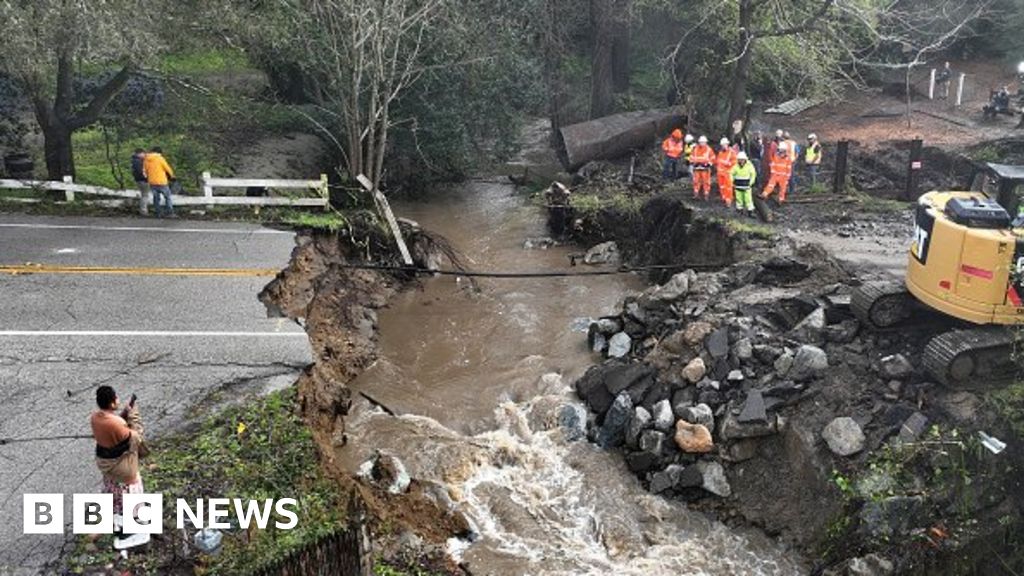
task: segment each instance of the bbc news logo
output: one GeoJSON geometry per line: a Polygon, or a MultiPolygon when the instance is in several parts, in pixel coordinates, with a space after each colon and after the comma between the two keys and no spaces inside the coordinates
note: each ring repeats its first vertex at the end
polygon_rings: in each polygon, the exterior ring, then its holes
{"type": "MultiPolygon", "coordinates": [[[[275,529],[292,530],[298,525],[297,501],[292,498],[253,500],[213,498],[190,501],[181,498],[175,501],[176,528],[183,529],[190,524],[195,528],[231,529],[232,525],[228,520],[233,514],[237,527],[247,529],[252,525],[261,530],[266,529],[273,518],[275,529]]],[[[115,530],[115,514],[119,517],[123,534],[161,534],[164,528],[163,495],[158,493],[143,494],[123,494],[123,507],[121,511],[114,510],[113,494],[73,494],[71,513],[73,534],[112,534],[115,530]]],[[[65,526],[64,494],[23,494],[23,534],[63,534],[65,526]]]]}

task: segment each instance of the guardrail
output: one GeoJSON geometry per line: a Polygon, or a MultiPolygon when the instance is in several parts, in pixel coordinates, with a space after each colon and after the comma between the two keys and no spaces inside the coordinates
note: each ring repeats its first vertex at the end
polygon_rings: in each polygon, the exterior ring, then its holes
{"type": "MultiPolygon", "coordinates": [[[[329,207],[329,195],[327,175],[323,174],[316,180],[262,179],[238,178],[215,178],[208,172],[204,172],[200,180],[203,196],[196,196],[176,194],[171,196],[174,206],[203,205],[210,207],[217,205],[250,206],[280,206],[329,207]],[[304,189],[316,191],[316,197],[248,196],[238,196],[214,195],[214,188],[235,188],[239,189],[258,188],[269,190],[274,189],[304,189]]],[[[74,202],[77,194],[94,196],[120,198],[122,204],[130,200],[138,201],[140,194],[139,190],[116,190],[98,186],[73,183],[71,176],[65,176],[62,181],[0,179],[0,189],[55,191],[63,191],[67,202],[74,202]]],[[[38,199],[20,199],[26,202],[38,202],[38,199]]]]}

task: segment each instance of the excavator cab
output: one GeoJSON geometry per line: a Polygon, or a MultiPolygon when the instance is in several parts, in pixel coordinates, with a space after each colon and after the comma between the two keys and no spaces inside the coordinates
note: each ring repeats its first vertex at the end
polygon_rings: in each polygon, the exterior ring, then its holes
{"type": "Polygon", "coordinates": [[[921,304],[951,318],[953,329],[933,337],[926,346],[922,358],[925,368],[943,384],[968,388],[988,386],[1011,379],[1017,369],[1011,355],[1017,332],[1024,324],[1024,215],[1024,167],[991,163],[976,168],[967,191],[934,191],[922,195],[915,209],[915,233],[909,250],[906,277],[902,283],[871,283],[858,288],[851,297],[851,307],[861,321],[878,329],[896,328],[915,321],[921,304]]]}

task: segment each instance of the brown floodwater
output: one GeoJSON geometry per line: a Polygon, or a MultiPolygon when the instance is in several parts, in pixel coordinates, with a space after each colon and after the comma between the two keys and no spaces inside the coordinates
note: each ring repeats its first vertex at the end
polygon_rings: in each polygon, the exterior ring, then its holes
{"type": "MultiPolygon", "coordinates": [[[[586,349],[586,319],[613,312],[625,294],[644,288],[641,277],[620,275],[566,278],[480,279],[478,293],[463,279],[440,277],[424,281],[422,289],[403,292],[380,315],[380,358],[351,385],[355,391],[367,394],[399,415],[394,417],[365,401],[357,400],[346,423],[349,444],[338,452],[339,460],[352,472],[378,448],[396,455],[415,478],[437,483],[471,522],[479,537],[473,542],[450,540],[451,552],[468,563],[475,575],[570,574],[675,575],[796,574],[803,572],[795,556],[756,532],[738,533],[679,504],[645,492],[617,452],[608,452],[570,434],[559,424],[573,414],[585,420],[586,413],[570,385],[596,358],[586,349]]],[[[546,235],[543,213],[504,184],[475,180],[427,202],[395,204],[396,213],[446,237],[474,270],[513,272],[569,270],[570,247],[524,250],[524,240],[546,235]]]]}

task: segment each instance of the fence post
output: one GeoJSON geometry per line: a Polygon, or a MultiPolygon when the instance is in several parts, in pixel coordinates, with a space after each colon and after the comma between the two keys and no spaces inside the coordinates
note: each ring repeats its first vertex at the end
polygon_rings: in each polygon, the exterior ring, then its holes
{"type": "MultiPolygon", "coordinates": [[[[212,177],[210,172],[204,171],[201,175],[201,183],[203,191],[204,197],[209,198],[213,198],[213,187],[209,183],[209,181],[212,177]]],[[[213,210],[213,203],[206,205],[207,210],[213,210]]]]}
{"type": "Polygon", "coordinates": [[[328,178],[327,174],[320,174],[320,186],[319,190],[322,196],[325,201],[324,207],[325,211],[330,210],[330,198],[329,191],[328,178]]]}
{"type": "Polygon", "coordinates": [[[849,149],[849,141],[844,139],[838,142],[836,153],[836,160],[833,183],[833,194],[846,193],[847,160],[849,149]]]}
{"type": "MultiPolygon", "coordinates": [[[[65,198],[67,202],[74,202],[75,198],[75,194],[73,189],[69,188],[64,189],[65,194],[65,198]]],[[[73,177],[69,175],[65,175],[62,180],[66,184],[73,184],[73,177]]]]}
{"type": "Polygon", "coordinates": [[[918,186],[919,175],[922,167],[923,140],[919,137],[912,141],[911,145],[906,186],[904,193],[904,200],[911,201],[916,199],[918,186]]]}
{"type": "Polygon", "coordinates": [[[956,105],[958,107],[962,106],[964,86],[966,74],[962,72],[959,77],[957,92],[956,105]]]}
{"type": "Polygon", "coordinates": [[[936,83],[936,74],[937,72],[935,68],[932,68],[930,74],[929,89],[928,96],[929,100],[934,100],[934,94],[936,83]]]}
{"type": "Polygon", "coordinates": [[[410,253],[402,235],[401,231],[388,202],[384,195],[374,183],[362,174],[358,174],[357,180],[374,198],[379,210],[383,212],[386,220],[394,236],[396,243],[403,258],[403,262],[408,266],[412,266],[414,263],[410,253]]]}

